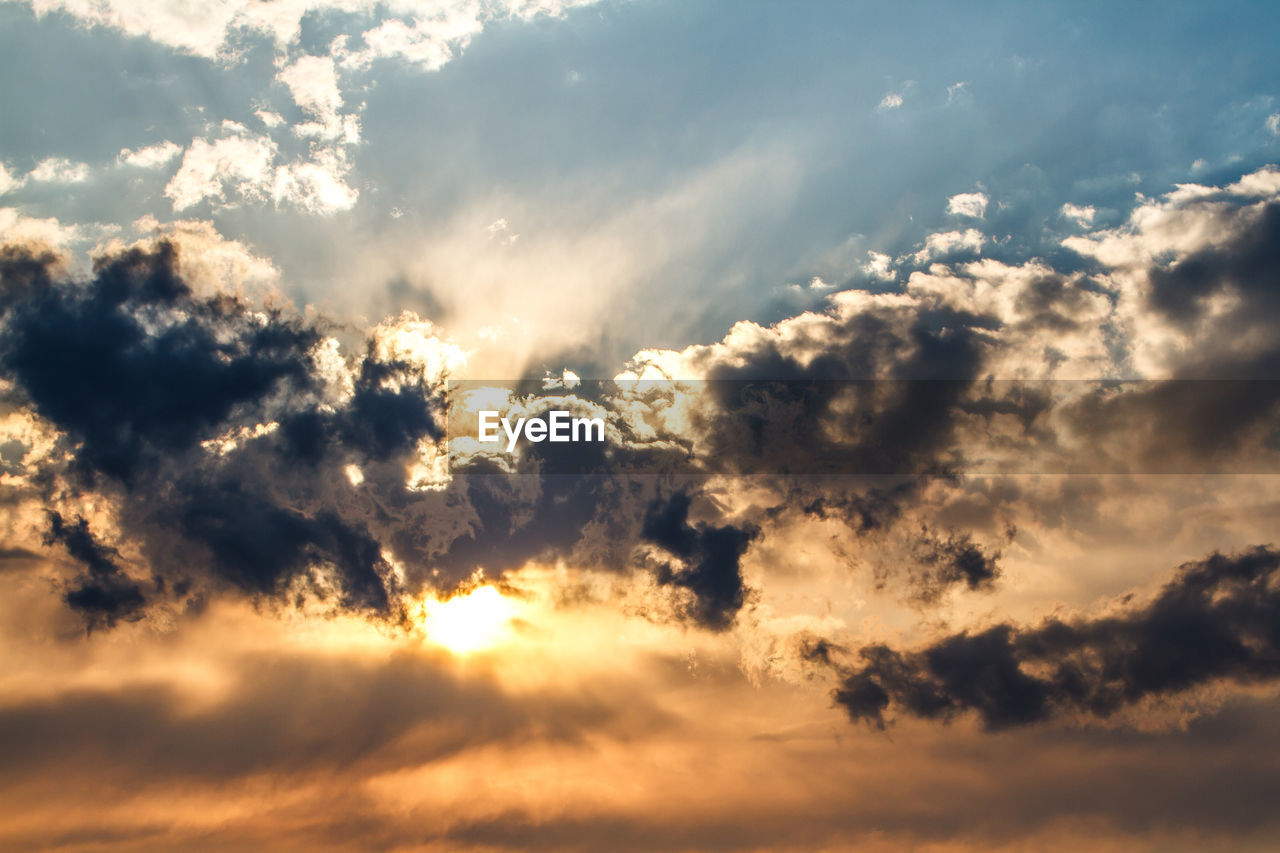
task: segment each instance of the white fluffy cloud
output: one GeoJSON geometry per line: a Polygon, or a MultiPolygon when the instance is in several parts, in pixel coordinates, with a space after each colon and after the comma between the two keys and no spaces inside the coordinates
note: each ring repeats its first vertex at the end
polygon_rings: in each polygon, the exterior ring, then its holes
{"type": "Polygon", "coordinates": [[[28,179],[39,182],[70,183],[80,183],[86,181],[89,176],[89,167],[84,163],[71,161],[65,158],[51,157],[43,160],[29,173],[28,179]]]}
{"type": "MultiPolygon", "coordinates": [[[[279,270],[271,261],[256,254],[244,243],[222,237],[212,222],[199,220],[183,220],[163,225],[153,216],[147,215],[132,223],[132,230],[143,239],[131,245],[151,249],[156,240],[163,239],[178,247],[177,262],[179,271],[183,278],[199,290],[210,292],[250,293],[263,296],[273,294],[277,291],[281,275],[279,270]]],[[[103,252],[111,254],[129,247],[118,239],[101,246],[103,252]]]]}
{"type": "Polygon", "coordinates": [[[868,251],[868,261],[864,266],[864,272],[871,277],[883,281],[892,281],[897,277],[892,265],[892,258],[887,254],[874,251],[868,251]]]}
{"type": "Polygon", "coordinates": [[[17,208],[3,206],[0,210],[0,243],[41,244],[56,248],[62,248],[82,237],[82,230],[74,225],[65,225],[55,218],[34,218],[23,215],[17,208]]]}
{"type": "Polygon", "coordinates": [[[222,128],[230,134],[211,142],[204,139],[194,139],[185,153],[178,171],[164,188],[164,195],[172,200],[175,211],[182,211],[206,199],[227,202],[232,195],[247,200],[261,200],[269,197],[274,175],[272,167],[278,148],[269,137],[251,135],[240,125],[226,123],[222,128]]]}
{"type": "Polygon", "coordinates": [[[303,56],[284,68],[276,78],[289,89],[295,104],[312,120],[293,129],[298,135],[328,140],[340,140],[353,144],[359,140],[358,123],[354,115],[341,115],[343,99],[333,58],[328,56],[303,56]]]}
{"type": "MultiPolygon", "coordinates": [[[[278,163],[279,141],[268,136],[254,136],[241,126],[211,138],[193,140],[164,192],[180,212],[208,198],[223,203],[272,201],[319,214],[351,209],[359,193],[347,183],[349,147],[360,143],[359,109],[344,111],[345,99],[339,72],[363,69],[378,60],[398,60],[428,71],[438,69],[458,55],[491,22],[561,16],[572,8],[594,4],[599,0],[280,0],[220,0],[196,5],[184,0],[26,0],[38,15],[54,12],[66,13],[88,26],[103,26],[160,43],[179,51],[232,64],[239,59],[245,37],[269,39],[277,54],[277,81],[286,88],[305,119],[291,128],[292,135],[312,141],[309,155],[290,163],[278,163]],[[338,12],[328,19],[346,24],[322,55],[300,55],[298,40],[304,16],[338,12]]],[[[182,148],[168,141],[142,148],[121,150],[118,162],[141,168],[158,168],[176,157],[182,148]]],[[[81,181],[88,178],[88,166],[50,159],[29,176],[32,180],[81,181]]],[[[280,114],[261,105],[254,112],[270,132],[285,124],[280,114]]]]}
{"type": "Polygon", "coordinates": [[[24,183],[24,179],[14,176],[3,162],[0,162],[0,196],[20,187],[24,183]]]}
{"type": "Polygon", "coordinates": [[[940,257],[959,250],[967,250],[979,253],[986,240],[985,236],[976,229],[970,228],[963,231],[957,230],[930,234],[926,240],[923,248],[916,252],[913,257],[916,263],[923,264],[931,259],[940,257]]]}
{"type": "Polygon", "coordinates": [[[901,107],[904,102],[903,98],[900,94],[894,93],[887,93],[881,100],[878,105],[878,109],[883,110],[891,110],[901,107]]]}
{"type": "Polygon", "coordinates": [[[170,141],[166,140],[151,145],[134,149],[123,148],[117,158],[119,162],[132,167],[147,169],[154,169],[167,164],[179,155],[183,150],[182,146],[170,141]]]}
{"type": "Polygon", "coordinates": [[[948,199],[947,213],[974,218],[983,218],[989,201],[988,197],[983,193],[979,192],[956,194],[948,199]]]}
{"type": "Polygon", "coordinates": [[[1096,214],[1096,209],[1092,206],[1079,206],[1069,203],[1065,203],[1061,209],[1061,213],[1064,218],[1071,220],[1082,226],[1087,227],[1092,225],[1096,214]]]}
{"type": "Polygon", "coordinates": [[[539,16],[556,17],[575,7],[593,4],[599,0],[484,0],[392,0],[383,3],[376,0],[212,0],[200,4],[181,0],[27,0],[36,13],[63,12],[88,25],[108,27],[133,36],[143,37],[183,52],[208,58],[235,59],[234,39],[242,33],[270,39],[283,52],[297,39],[305,15],[329,12],[346,13],[352,26],[347,36],[360,38],[365,47],[343,54],[349,61],[361,63],[380,58],[399,58],[428,69],[438,68],[457,54],[489,21],[507,19],[529,20],[539,16]]]}
{"type": "Polygon", "coordinates": [[[272,191],[272,197],[276,204],[288,203],[315,214],[325,214],[348,210],[354,206],[358,198],[358,191],[348,185],[344,180],[348,167],[340,153],[333,151],[323,151],[311,161],[301,161],[281,166],[276,169],[272,191]]]}

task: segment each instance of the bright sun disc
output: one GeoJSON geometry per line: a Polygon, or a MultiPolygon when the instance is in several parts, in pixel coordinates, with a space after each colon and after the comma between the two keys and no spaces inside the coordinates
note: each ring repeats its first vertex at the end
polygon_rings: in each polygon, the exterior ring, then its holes
{"type": "Polygon", "coordinates": [[[421,625],[428,641],[461,655],[496,645],[508,632],[510,622],[515,614],[515,604],[492,586],[480,586],[468,593],[443,600],[430,598],[422,600],[421,625]]]}

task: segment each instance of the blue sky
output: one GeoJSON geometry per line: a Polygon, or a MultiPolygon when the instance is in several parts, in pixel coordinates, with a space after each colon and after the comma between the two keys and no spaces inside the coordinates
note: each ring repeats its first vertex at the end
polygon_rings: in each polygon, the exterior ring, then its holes
{"type": "Polygon", "coordinates": [[[338,70],[343,111],[358,117],[360,139],[343,149],[353,204],[316,211],[268,198],[199,199],[180,210],[162,193],[181,160],[147,170],[117,167],[120,150],[218,137],[224,119],[261,133],[255,110],[280,114],[277,160],[306,156],[307,143],[283,131],[305,119],[278,76],[282,61],[326,53],[340,33],[357,39],[386,13],[318,8],[299,16],[296,37],[282,42],[262,32],[229,29],[222,56],[203,56],[156,24],[86,26],[84,16],[54,10],[38,17],[22,2],[0,6],[0,53],[10,85],[1,90],[0,160],[18,177],[51,156],[89,165],[82,183],[29,182],[3,199],[27,216],[124,226],[142,216],[207,219],[278,266],[291,297],[370,317],[409,306],[443,320],[473,288],[493,310],[553,323],[507,295],[517,287],[607,293],[595,310],[562,315],[574,342],[563,355],[581,368],[609,370],[638,347],[714,340],[738,319],[775,320],[816,301],[786,286],[819,277],[836,284],[861,283],[868,250],[900,256],[933,232],[956,226],[946,200],[957,193],[981,192],[990,199],[982,225],[994,242],[985,250],[1013,260],[1054,253],[1073,225],[1059,214],[1063,204],[1095,207],[1098,226],[1123,221],[1139,192],[1157,196],[1183,181],[1225,181],[1278,158],[1280,137],[1266,122],[1280,107],[1280,67],[1269,60],[1280,11],[1270,4],[975,4],[731,3],[608,0],[550,15],[491,17],[435,71],[395,55],[338,70]],[[445,245],[459,249],[459,234],[483,236],[468,252],[494,251],[488,228],[503,219],[520,243],[473,282],[445,245]],[[575,259],[572,244],[591,246],[575,259]]]}

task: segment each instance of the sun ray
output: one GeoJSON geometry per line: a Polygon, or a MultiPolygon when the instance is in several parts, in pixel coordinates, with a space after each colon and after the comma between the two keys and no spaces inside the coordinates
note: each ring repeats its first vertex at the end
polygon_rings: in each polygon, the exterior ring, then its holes
{"type": "Polygon", "coordinates": [[[492,586],[482,585],[464,593],[443,599],[430,596],[420,600],[416,621],[425,634],[427,641],[458,655],[463,655],[491,648],[501,643],[510,636],[512,621],[517,611],[517,603],[492,586]]]}

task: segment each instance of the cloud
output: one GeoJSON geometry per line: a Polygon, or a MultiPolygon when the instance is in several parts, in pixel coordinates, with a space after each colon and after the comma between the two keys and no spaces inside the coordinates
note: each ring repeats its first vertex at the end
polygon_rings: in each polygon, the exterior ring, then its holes
{"type": "Polygon", "coordinates": [[[26,179],[14,176],[8,169],[4,163],[0,162],[0,196],[21,187],[26,179]]]}
{"type": "Polygon", "coordinates": [[[903,105],[904,101],[903,97],[899,94],[895,93],[887,93],[878,104],[877,109],[884,111],[892,110],[899,108],[903,105]]]}
{"type": "Polygon", "coordinates": [[[1265,121],[1264,124],[1267,130],[1274,135],[1280,135],[1280,113],[1276,113],[1268,116],[1265,121]]]}
{"type": "Polygon", "coordinates": [[[184,154],[179,169],[164,188],[164,195],[172,200],[175,211],[185,210],[207,199],[227,203],[229,193],[247,200],[263,200],[270,197],[274,176],[272,165],[278,150],[276,144],[267,137],[250,135],[242,126],[228,125],[223,128],[229,134],[211,142],[204,139],[194,139],[184,154]]]}
{"type": "Polygon", "coordinates": [[[988,729],[997,729],[1040,722],[1073,713],[1104,718],[1149,697],[1166,696],[1220,680],[1250,683],[1280,679],[1280,643],[1273,628],[1280,616],[1280,598],[1275,581],[1280,575],[1280,555],[1266,547],[1235,554],[1216,554],[1184,565],[1147,605],[1123,604],[1112,614],[1072,619],[1054,618],[1032,628],[1004,624],[946,637],[919,651],[904,654],[881,644],[860,649],[859,660],[844,676],[834,696],[854,720],[866,720],[883,728],[888,709],[924,718],[945,720],[975,711],[988,729]]]}
{"type": "Polygon", "coordinates": [[[868,276],[881,281],[892,281],[896,279],[896,272],[892,269],[892,257],[881,252],[868,251],[868,262],[864,265],[863,270],[868,276]]]}
{"type": "MultiPolygon", "coordinates": [[[[752,601],[747,566],[785,525],[806,519],[841,523],[913,601],[938,606],[968,592],[986,593],[1000,582],[1004,521],[980,535],[926,511],[964,471],[1219,471],[1249,458],[1255,468],[1273,458],[1263,428],[1275,401],[1251,386],[1221,383],[1195,417],[1170,416],[1201,390],[1173,382],[1116,384],[1128,353],[1114,330],[1125,319],[1101,272],[1062,274],[1041,261],[1010,265],[989,258],[913,272],[899,293],[850,290],[829,294],[821,307],[768,325],[741,322],[712,344],[639,352],[613,382],[579,380],[572,388],[536,382],[500,391],[503,407],[528,417],[556,407],[607,420],[608,442],[588,447],[530,446],[512,460],[444,443],[466,431],[465,395],[457,388],[447,403],[443,384],[470,358],[429,323],[408,313],[341,337],[364,336],[365,348],[346,351],[317,316],[261,307],[227,291],[227,282],[249,275],[273,288],[276,271],[241,245],[218,240],[206,223],[184,223],[166,243],[109,247],[90,282],[67,281],[52,270],[9,291],[3,364],[20,399],[61,434],[66,456],[51,455],[43,477],[121,494],[110,515],[141,566],[191,566],[165,583],[277,600],[298,594],[393,619],[403,595],[469,578],[479,567],[501,575],[535,560],[563,559],[611,573],[648,573],[673,615],[719,631],[736,625],[752,601]],[[680,487],[652,476],[761,474],[754,511],[721,503],[704,479],[680,487]],[[851,472],[865,479],[783,486],[777,475],[851,472]],[[1157,435],[1142,427],[1151,421],[1171,424],[1157,435]],[[442,432],[447,404],[454,434],[442,432]],[[1047,386],[1053,378],[1094,380],[1047,386]]],[[[1239,181],[1213,203],[1218,218],[1254,204],[1239,193],[1260,191],[1266,177],[1239,181]]],[[[1266,270],[1265,231],[1229,247],[1233,256],[1266,270]]],[[[148,601],[167,608],[185,599],[147,589],[148,601]]],[[[67,518],[90,515],[68,502],[46,506],[67,518]]]]}
{"type": "Polygon", "coordinates": [[[483,30],[484,24],[474,7],[470,9],[460,3],[440,9],[435,15],[415,17],[408,21],[397,18],[391,18],[362,33],[360,37],[364,47],[354,51],[338,50],[338,57],[345,67],[366,67],[379,59],[395,58],[409,63],[425,71],[436,71],[454,58],[455,54],[466,48],[473,37],[483,30]]]}
{"type": "Polygon", "coordinates": [[[291,163],[277,168],[271,190],[273,199],[279,204],[287,202],[311,213],[323,215],[349,210],[357,203],[359,191],[348,185],[345,180],[349,167],[344,156],[335,150],[321,151],[313,160],[291,163]]]}
{"type": "Polygon", "coordinates": [[[947,214],[958,215],[973,218],[984,218],[989,199],[984,193],[979,192],[963,193],[949,197],[947,208],[947,214]]]}
{"type": "Polygon", "coordinates": [[[89,178],[89,168],[87,164],[71,161],[65,158],[51,157],[43,160],[28,174],[27,179],[38,182],[69,183],[83,183],[89,178]]]}
{"type": "Polygon", "coordinates": [[[54,217],[39,218],[27,216],[14,207],[0,207],[0,238],[6,243],[25,245],[34,244],[57,248],[65,247],[83,237],[84,229],[75,225],[65,225],[54,217]]]}
{"type": "Polygon", "coordinates": [[[317,147],[308,158],[277,165],[279,147],[269,136],[252,134],[242,125],[226,121],[222,127],[222,136],[213,140],[194,139],[184,155],[179,168],[164,189],[164,195],[171,199],[175,211],[184,211],[206,200],[228,205],[244,202],[271,201],[277,205],[290,204],[314,214],[330,214],[351,209],[358,199],[358,191],[344,182],[350,167],[340,147],[317,147]]]}
{"type": "Polygon", "coordinates": [[[710,628],[722,630],[728,627],[745,602],[747,591],[741,574],[740,561],[750,543],[760,533],[756,528],[727,525],[718,527],[702,523],[690,525],[688,521],[691,499],[687,493],[676,493],[665,501],[655,500],[647,511],[642,532],[643,539],[657,545],[684,563],[676,566],[663,562],[657,570],[658,583],[688,589],[693,595],[692,613],[698,622],[710,628]]]}
{"type": "Polygon", "coordinates": [[[1263,284],[1278,263],[1274,249],[1276,228],[1280,226],[1280,170],[1268,165],[1220,188],[1186,183],[1157,199],[1143,199],[1123,225],[1063,240],[1063,245],[1106,266],[1107,284],[1117,297],[1116,319],[1131,350],[1132,367],[1140,375],[1157,377],[1186,372],[1192,375],[1240,378],[1267,375],[1277,356],[1268,327],[1278,314],[1272,292],[1263,284]]]}
{"type": "Polygon", "coordinates": [[[341,115],[343,100],[333,58],[328,56],[303,56],[278,72],[277,79],[287,86],[295,103],[313,121],[294,126],[294,133],[304,137],[339,141],[346,146],[359,142],[359,125],[355,115],[341,115]]]}
{"type": "Polygon", "coordinates": [[[181,145],[166,140],[133,150],[126,148],[122,149],[117,158],[119,162],[132,167],[146,169],[155,169],[167,164],[184,151],[181,145]]]}
{"type": "MultiPolygon", "coordinates": [[[[9,257],[1,363],[30,406],[74,443],[70,466],[59,474],[87,486],[109,482],[122,492],[114,510],[125,533],[150,556],[158,594],[167,591],[181,600],[191,591],[226,586],[250,595],[283,596],[300,584],[317,592],[327,589],[339,605],[384,614],[393,610],[388,590],[397,582],[363,519],[344,517],[340,509],[323,501],[307,509],[279,501],[276,490],[285,482],[269,470],[305,458],[311,465],[333,452],[339,461],[404,459],[422,438],[437,434],[433,397],[418,368],[405,357],[365,357],[350,384],[350,396],[325,399],[324,337],[314,326],[276,310],[256,310],[224,293],[199,297],[180,276],[174,244],[162,241],[152,250],[135,248],[103,262],[86,287],[53,281],[50,272],[14,278],[21,256],[9,257]],[[267,422],[279,422],[279,429],[253,430],[241,453],[208,458],[202,448],[209,439],[267,422]]],[[[92,583],[81,583],[80,608],[96,617],[107,591],[125,592],[104,561],[88,561],[92,583]]],[[[54,538],[78,546],[81,560],[92,551],[61,530],[89,531],[55,526],[54,538]]],[[[135,610],[143,603],[125,595],[135,610]]]]}
{"type": "Polygon", "coordinates": [[[31,0],[30,5],[40,15],[55,11],[68,14],[90,26],[105,26],[201,57],[234,61],[239,39],[248,34],[268,38],[279,52],[287,49],[299,38],[304,17],[332,13],[332,19],[346,22],[351,28],[345,35],[358,36],[366,45],[356,61],[366,63],[375,58],[396,57],[433,71],[443,65],[490,21],[507,19],[530,20],[538,16],[559,17],[574,8],[593,4],[597,0],[506,0],[483,4],[460,0],[435,0],[423,5],[400,0],[380,5],[361,0],[321,0],[311,3],[263,4],[240,0],[229,0],[199,11],[175,0],[104,0],[31,0]]]}
{"type": "Polygon", "coordinates": [[[64,600],[72,608],[84,614],[88,628],[113,627],[119,620],[135,620],[141,618],[146,599],[140,586],[126,575],[118,564],[119,554],[113,549],[103,545],[94,538],[85,519],[81,517],[72,524],[66,524],[58,512],[50,512],[47,544],[60,543],[72,557],[83,564],[88,573],[75,580],[74,586],[64,594],[64,600]]]}
{"type": "MultiPolygon", "coordinates": [[[[185,4],[164,0],[88,2],[81,0],[31,0],[35,13],[63,12],[91,26],[106,26],[134,36],[143,36],[180,51],[234,65],[242,57],[245,38],[267,37],[277,53],[277,80],[284,85],[307,119],[291,128],[294,135],[312,142],[307,156],[278,164],[280,145],[268,135],[256,136],[235,122],[224,122],[218,138],[194,139],[164,191],[178,212],[203,202],[290,205],[312,214],[327,215],[352,209],[359,194],[347,181],[350,147],[360,142],[360,122],[357,113],[341,111],[345,103],[337,68],[365,69],[375,60],[394,59],[427,71],[436,71],[464,49],[490,22],[562,16],[575,7],[590,5],[597,0],[508,0],[482,4],[466,0],[438,0],[425,6],[404,2],[374,4],[359,0],[327,0],[321,3],[269,4],[232,0],[197,15],[185,4]],[[297,45],[305,16],[329,13],[346,27],[330,41],[327,53],[297,55],[297,45]]],[[[38,181],[82,182],[88,178],[88,166],[52,157],[39,165],[28,178],[38,181]]],[[[119,161],[138,168],[159,168],[182,150],[166,141],[137,151],[121,150],[119,161]]],[[[284,123],[278,112],[259,107],[254,112],[270,132],[284,123]]]]}
{"type": "Polygon", "coordinates": [[[958,252],[966,252],[979,253],[986,241],[986,237],[976,229],[969,228],[961,231],[936,232],[928,235],[923,247],[912,256],[916,264],[923,264],[932,259],[946,256],[958,252]]]}
{"type": "Polygon", "coordinates": [[[1073,221],[1077,224],[1083,227],[1088,227],[1092,225],[1097,210],[1092,206],[1079,206],[1069,203],[1065,203],[1060,210],[1062,216],[1073,221]]]}

